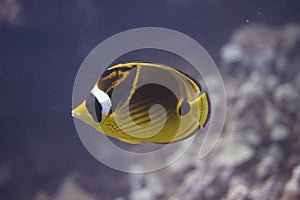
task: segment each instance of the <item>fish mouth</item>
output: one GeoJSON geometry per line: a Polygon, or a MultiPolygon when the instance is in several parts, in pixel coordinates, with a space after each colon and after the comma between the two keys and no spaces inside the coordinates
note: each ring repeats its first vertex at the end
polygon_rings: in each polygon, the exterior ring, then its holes
{"type": "Polygon", "coordinates": [[[76,112],[74,108],[71,112],[71,116],[74,118],[79,118],[79,114],[77,113],[76,112]]]}
{"type": "Polygon", "coordinates": [[[85,112],[85,102],[82,103],[71,111],[71,115],[72,117],[80,119],[80,115],[81,117],[85,112]]]}

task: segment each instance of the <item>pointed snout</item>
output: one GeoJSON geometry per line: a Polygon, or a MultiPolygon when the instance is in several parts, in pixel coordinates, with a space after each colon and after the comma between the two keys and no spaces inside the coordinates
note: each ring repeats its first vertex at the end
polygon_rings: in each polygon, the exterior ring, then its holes
{"type": "Polygon", "coordinates": [[[80,116],[84,115],[86,112],[85,102],[82,102],[82,103],[71,111],[71,113],[72,117],[80,119],[80,116]]]}

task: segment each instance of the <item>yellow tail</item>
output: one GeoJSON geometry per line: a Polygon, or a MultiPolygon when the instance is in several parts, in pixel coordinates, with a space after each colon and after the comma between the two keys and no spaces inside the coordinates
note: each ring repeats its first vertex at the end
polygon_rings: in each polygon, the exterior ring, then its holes
{"type": "Polygon", "coordinates": [[[199,122],[202,127],[203,127],[208,123],[210,116],[210,103],[208,95],[205,93],[204,93],[201,95],[191,103],[192,108],[199,109],[200,113],[199,122]]]}

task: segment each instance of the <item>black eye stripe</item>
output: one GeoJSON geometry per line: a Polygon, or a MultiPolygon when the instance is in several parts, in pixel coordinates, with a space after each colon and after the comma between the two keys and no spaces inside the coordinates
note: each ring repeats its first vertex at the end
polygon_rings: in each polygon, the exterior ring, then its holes
{"type": "Polygon", "coordinates": [[[96,122],[101,122],[102,114],[102,107],[100,103],[98,101],[94,96],[95,95],[91,94],[86,98],[86,107],[89,113],[96,122]]]}
{"type": "Polygon", "coordinates": [[[102,106],[101,105],[95,97],[95,108],[96,116],[97,120],[95,121],[100,122],[101,122],[102,116],[102,106]]]}

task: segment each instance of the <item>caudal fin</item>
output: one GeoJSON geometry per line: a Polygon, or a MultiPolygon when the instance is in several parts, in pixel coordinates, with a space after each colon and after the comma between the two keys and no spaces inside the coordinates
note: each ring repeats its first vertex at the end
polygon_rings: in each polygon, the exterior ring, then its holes
{"type": "Polygon", "coordinates": [[[207,94],[208,93],[204,93],[198,97],[194,102],[195,103],[198,105],[198,109],[200,109],[200,115],[199,122],[202,127],[206,127],[205,126],[208,122],[210,117],[211,107],[209,98],[207,94]]]}

